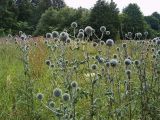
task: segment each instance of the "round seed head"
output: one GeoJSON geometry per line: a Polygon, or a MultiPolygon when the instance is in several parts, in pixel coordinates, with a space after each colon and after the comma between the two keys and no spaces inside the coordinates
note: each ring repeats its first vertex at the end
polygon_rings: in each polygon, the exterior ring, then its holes
{"type": "Polygon", "coordinates": [[[60,97],[62,94],[62,90],[58,88],[56,88],[55,90],[54,88],[53,95],[56,97],[60,97]]]}
{"type": "Polygon", "coordinates": [[[71,84],[72,89],[73,88],[77,88],[78,87],[78,83],[76,81],[72,81],[71,84]]]}
{"type": "Polygon", "coordinates": [[[65,93],[62,95],[63,101],[67,102],[70,101],[70,95],[67,93],[65,93]]]}
{"type": "Polygon", "coordinates": [[[41,93],[38,93],[37,95],[37,99],[41,101],[44,97],[45,96],[41,93]]]}
{"type": "Polygon", "coordinates": [[[48,39],[52,38],[52,33],[46,33],[46,38],[48,38],[48,39]]]}
{"type": "Polygon", "coordinates": [[[48,105],[50,108],[54,108],[55,107],[55,103],[52,101],[51,100],[48,104],[48,105]]]}
{"type": "Polygon", "coordinates": [[[109,39],[106,41],[106,45],[110,47],[113,46],[114,42],[112,39],[109,39]]]}
{"type": "Polygon", "coordinates": [[[64,42],[69,38],[69,36],[67,32],[61,32],[60,35],[60,40],[64,42]]]}
{"type": "Polygon", "coordinates": [[[52,37],[55,38],[59,38],[59,33],[57,31],[53,31],[52,33],[52,37]]]}
{"type": "Polygon", "coordinates": [[[92,32],[93,28],[91,26],[87,26],[85,29],[85,33],[89,36],[91,36],[93,31],[92,32]]]}
{"type": "Polygon", "coordinates": [[[92,64],[91,67],[92,70],[96,70],[97,69],[97,65],[96,64],[92,64]]]}
{"type": "Polygon", "coordinates": [[[71,25],[72,28],[77,28],[77,26],[78,26],[76,22],[72,22],[71,25]]]}
{"type": "Polygon", "coordinates": [[[110,35],[110,31],[106,31],[106,35],[110,35]]]}
{"type": "Polygon", "coordinates": [[[79,32],[77,36],[77,38],[82,39],[84,38],[84,32],[79,32]]]}
{"type": "Polygon", "coordinates": [[[101,26],[100,29],[100,30],[103,34],[106,30],[106,27],[105,26],[101,26]]]}
{"type": "Polygon", "coordinates": [[[127,67],[129,65],[133,62],[131,60],[127,58],[127,60],[126,58],[124,62],[127,67]]]}
{"type": "Polygon", "coordinates": [[[113,67],[115,67],[119,64],[118,63],[117,59],[111,59],[110,61],[110,65],[113,67]]]}
{"type": "Polygon", "coordinates": [[[50,66],[51,65],[51,61],[49,60],[47,60],[45,61],[46,65],[50,66]]]}

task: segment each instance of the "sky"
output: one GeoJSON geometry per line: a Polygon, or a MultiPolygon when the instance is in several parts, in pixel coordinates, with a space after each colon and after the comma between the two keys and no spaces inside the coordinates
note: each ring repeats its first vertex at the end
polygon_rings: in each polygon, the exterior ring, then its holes
{"type": "MultiPolygon", "coordinates": [[[[150,15],[154,12],[156,11],[160,13],[160,0],[113,0],[117,5],[117,6],[120,10],[120,11],[130,3],[137,3],[144,15],[150,15]]],[[[77,8],[81,6],[81,7],[89,9],[92,7],[93,7],[97,0],[64,0],[68,6],[75,8],[77,8]]],[[[111,0],[107,0],[105,1],[109,1],[111,0]]]]}

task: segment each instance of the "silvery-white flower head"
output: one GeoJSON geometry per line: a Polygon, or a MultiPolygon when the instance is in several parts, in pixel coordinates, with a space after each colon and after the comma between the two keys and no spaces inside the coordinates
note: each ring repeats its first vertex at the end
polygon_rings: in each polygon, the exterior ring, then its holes
{"type": "Polygon", "coordinates": [[[66,32],[61,32],[59,37],[61,41],[65,42],[69,37],[68,33],[66,32]]]}
{"type": "Polygon", "coordinates": [[[37,95],[37,99],[41,101],[44,97],[45,96],[41,93],[38,93],[37,95]]]}
{"type": "Polygon", "coordinates": [[[82,39],[84,38],[84,32],[79,32],[77,36],[77,38],[82,39]]]}
{"type": "Polygon", "coordinates": [[[109,39],[106,41],[106,45],[110,47],[114,45],[114,41],[112,39],[109,39]]]}
{"type": "Polygon", "coordinates": [[[70,101],[70,95],[68,93],[64,93],[62,96],[63,101],[67,102],[70,101]]]}
{"type": "Polygon", "coordinates": [[[111,59],[110,61],[110,65],[113,67],[115,67],[119,64],[118,63],[117,59],[111,59]]]}
{"type": "Polygon", "coordinates": [[[85,32],[88,36],[92,36],[92,34],[93,30],[92,32],[93,28],[91,26],[87,26],[84,31],[85,31],[85,32]]]}
{"type": "Polygon", "coordinates": [[[46,33],[46,38],[52,38],[52,33],[46,33]]]}
{"type": "Polygon", "coordinates": [[[72,22],[71,25],[72,28],[77,28],[77,26],[78,26],[76,22],[72,22]]]}
{"type": "Polygon", "coordinates": [[[106,31],[106,35],[110,35],[110,31],[106,31]]]}
{"type": "Polygon", "coordinates": [[[131,60],[127,58],[128,59],[125,59],[124,63],[126,64],[124,65],[128,65],[127,66],[131,64],[133,62],[131,60]]]}
{"type": "Polygon", "coordinates": [[[106,30],[106,27],[105,26],[101,26],[100,29],[100,30],[103,34],[106,30]]]}
{"type": "Polygon", "coordinates": [[[52,37],[55,38],[59,38],[59,33],[57,31],[53,31],[52,33],[52,37]]]}
{"type": "Polygon", "coordinates": [[[62,94],[62,90],[58,88],[56,88],[55,90],[54,88],[53,95],[56,97],[60,97],[62,94]]]}

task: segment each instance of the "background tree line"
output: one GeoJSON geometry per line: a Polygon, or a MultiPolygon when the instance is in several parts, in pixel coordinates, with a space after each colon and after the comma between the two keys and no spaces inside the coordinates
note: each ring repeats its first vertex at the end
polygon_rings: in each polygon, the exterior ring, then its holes
{"type": "Polygon", "coordinates": [[[37,36],[40,35],[45,35],[45,33],[50,32],[54,30],[60,31],[66,29],[69,31],[71,30],[70,25],[73,20],[79,24],[78,28],[83,28],[86,26],[91,26],[95,29],[97,34],[100,34],[99,29],[102,26],[106,26],[106,29],[111,32],[110,38],[111,37],[115,39],[119,37],[123,38],[126,33],[131,32],[134,34],[138,32],[144,33],[145,31],[149,31],[149,37],[154,37],[160,35],[160,14],[156,12],[149,16],[144,16],[137,4],[130,4],[125,8],[123,10],[120,14],[116,4],[113,0],[111,2],[107,2],[103,0],[98,0],[92,9],[89,10],[84,8],[74,9],[66,6],[65,2],[62,0],[0,0],[0,37],[9,34],[16,34],[20,31],[24,31],[25,33],[30,34],[37,36]]]}

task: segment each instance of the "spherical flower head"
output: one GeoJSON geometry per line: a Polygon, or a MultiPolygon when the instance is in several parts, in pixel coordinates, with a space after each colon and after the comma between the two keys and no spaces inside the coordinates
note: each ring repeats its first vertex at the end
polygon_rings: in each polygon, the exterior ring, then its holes
{"type": "Polygon", "coordinates": [[[106,41],[106,45],[110,47],[114,45],[114,41],[112,39],[109,39],[106,41]]]}
{"type": "Polygon", "coordinates": [[[140,65],[140,61],[139,60],[135,60],[134,62],[136,66],[140,65]]]}
{"type": "Polygon", "coordinates": [[[56,88],[55,90],[54,88],[53,95],[56,97],[60,97],[62,94],[62,90],[58,88],[56,88]]]}
{"type": "Polygon", "coordinates": [[[155,53],[154,55],[153,53],[152,58],[155,59],[156,57],[155,53]]]}
{"type": "Polygon", "coordinates": [[[48,104],[48,105],[50,108],[54,108],[55,107],[55,103],[52,101],[51,100],[48,104]]]}
{"type": "Polygon", "coordinates": [[[142,37],[142,33],[138,32],[140,33],[136,33],[136,36],[140,39],[142,37]]]}
{"type": "Polygon", "coordinates": [[[113,67],[115,67],[119,64],[118,63],[117,59],[111,59],[110,61],[110,65],[113,67]]]}
{"type": "Polygon", "coordinates": [[[60,35],[60,37],[59,37],[61,41],[65,42],[69,37],[68,33],[66,32],[61,32],[60,35]]]}
{"type": "Polygon", "coordinates": [[[128,76],[130,76],[131,72],[131,70],[127,70],[125,71],[128,76]]]}
{"type": "Polygon", "coordinates": [[[127,58],[127,60],[126,58],[124,62],[127,67],[129,65],[133,62],[131,60],[127,58]]]}
{"type": "Polygon", "coordinates": [[[46,33],[46,38],[49,38],[47,39],[52,38],[52,33],[46,33]]]}
{"type": "Polygon", "coordinates": [[[55,31],[52,32],[52,37],[55,38],[59,38],[59,32],[55,31]]]}
{"type": "Polygon", "coordinates": [[[100,30],[103,34],[106,30],[106,27],[105,26],[101,26],[100,29],[100,30]]]}
{"type": "Polygon", "coordinates": [[[84,31],[85,31],[85,33],[89,36],[91,36],[93,31],[92,32],[93,28],[91,26],[87,26],[84,31]]]}
{"type": "Polygon", "coordinates": [[[118,51],[120,51],[120,48],[118,47],[115,49],[118,51]]]}
{"type": "Polygon", "coordinates": [[[72,22],[71,25],[72,28],[77,28],[77,26],[78,26],[76,22],[72,22]]]}
{"type": "Polygon", "coordinates": [[[51,61],[49,60],[47,60],[45,61],[46,65],[50,66],[51,65],[51,61]]]}
{"type": "Polygon", "coordinates": [[[70,101],[70,95],[68,93],[64,93],[62,96],[63,101],[67,102],[70,101]]]}
{"type": "Polygon", "coordinates": [[[157,45],[160,45],[160,39],[157,39],[156,42],[157,45]]]}
{"type": "Polygon", "coordinates": [[[69,43],[67,44],[71,43],[71,39],[69,38],[67,38],[66,43],[69,43]]]}
{"type": "Polygon", "coordinates": [[[110,31],[106,31],[106,35],[110,35],[110,31]]]}
{"type": "Polygon", "coordinates": [[[92,64],[91,67],[92,70],[96,70],[97,69],[97,65],[96,64],[92,64]]]}
{"type": "Polygon", "coordinates": [[[44,97],[45,96],[41,93],[38,93],[37,95],[37,99],[41,101],[44,97]]]}
{"type": "Polygon", "coordinates": [[[148,36],[148,32],[146,30],[144,33],[145,36],[148,36]]]}
{"type": "Polygon", "coordinates": [[[100,45],[102,46],[106,44],[105,43],[104,41],[100,41],[100,45]]]}
{"type": "Polygon", "coordinates": [[[77,38],[82,39],[84,38],[84,32],[79,32],[77,36],[77,38]]]}
{"type": "Polygon", "coordinates": [[[152,48],[151,51],[154,52],[155,50],[155,48],[152,48]]]}
{"type": "Polygon", "coordinates": [[[117,57],[116,53],[115,55],[114,53],[113,58],[116,59],[117,57]]]}
{"type": "Polygon", "coordinates": [[[78,83],[76,81],[72,81],[71,84],[72,89],[73,88],[77,88],[78,87],[78,83]]]}
{"type": "Polygon", "coordinates": [[[97,47],[99,45],[95,42],[93,42],[93,47],[97,47]]]}
{"type": "Polygon", "coordinates": [[[110,67],[110,62],[108,60],[106,63],[106,67],[110,67]]]}
{"type": "Polygon", "coordinates": [[[127,46],[126,42],[125,44],[124,42],[122,45],[123,48],[126,48],[127,46]]]}

